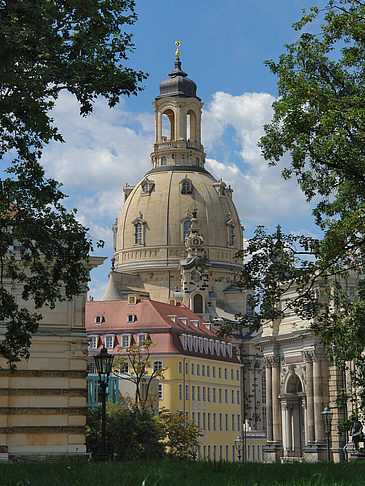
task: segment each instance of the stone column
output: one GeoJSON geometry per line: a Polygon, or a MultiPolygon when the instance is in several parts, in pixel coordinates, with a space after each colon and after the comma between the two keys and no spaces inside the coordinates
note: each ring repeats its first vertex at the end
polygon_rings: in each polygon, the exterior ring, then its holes
{"type": "Polygon", "coordinates": [[[273,441],[273,433],[272,410],[272,371],[271,364],[270,360],[265,358],[265,362],[266,384],[266,410],[267,432],[267,441],[273,441]]]}
{"type": "Polygon", "coordinates": [[[272,381],[272,396],[273,432],[273,440],[279,442],[281,439],[281,419],[279,394],[280,392],[280,361],[278,356],[273,356],[272,381]]]}
{"type": "Polygon", "coordinates": [[[284,449],[286,453],[286,456],[288,456],[292,449],[292,433],[291,412],[291,407],[287,402],[284,406],[285,422],[285,433],[283,436],[283,440],[285,437],[285,442],[284,449]]]}
{"type": "Polygon", "coordinates": [[[323,427],[321,414],[323,406],[322,402],[321,383],[321,363],[319,355],[315,355],[313,363],[313,379],[314,409],[314,423],[315,437],[315,441],[323,441],[323,427]]]}
{"type": "Polygon", "coordinates": [[[313,366],[312,355],[308,352],[304,352],[303,357],[306,362],[306,425],[306,442],[309,443],[314,442],[314,414],[313,391],[313,366]]]}
{"type": "Polygon", "coordinates": [[[160,143],[162,139],[162,116],[160,111],[158,111],[157,110],[155,119],[156,125],[156,143],[160,143]]]}

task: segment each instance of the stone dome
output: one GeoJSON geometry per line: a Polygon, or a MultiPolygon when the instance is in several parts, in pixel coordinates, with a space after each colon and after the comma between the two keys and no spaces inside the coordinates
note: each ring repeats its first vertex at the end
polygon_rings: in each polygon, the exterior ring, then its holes
{"type": "Polygon", "coordinates": [[[144,269],[177,267],[185,249],[185,237],[192,214],[195,209],[199,233],[204,239],[204,248],[212,265],[241,268],[234,258],[235,253],[242,248],[242,230],[238,215],[231,197],[232,190],[221,181],[217,181],[212,175],[203,168],[181,167],[162,167],[152,170],[139,182],[127,196],[120,214],[117,225],[115,256],[115,269],[122,271],[143,271],[144,269]],[[139,236],[135,231],[142,231],[139,236]]]}
{"type": "Polygon", "coordinates": [[[160,83],[160,97],[196,97],[196,91],[197,87],[194,81],[188,78],[186,73],[181,70],[181,63],[178,59],[175,63],[175,69],[169,73],[169,77],[164,80],[160,83]]]}

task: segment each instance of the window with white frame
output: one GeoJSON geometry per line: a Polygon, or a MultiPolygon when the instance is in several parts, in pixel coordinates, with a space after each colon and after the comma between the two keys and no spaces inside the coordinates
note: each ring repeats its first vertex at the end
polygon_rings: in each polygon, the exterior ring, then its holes
{"type": "Polygon", "coordinates": [[[234,372],[233,367],[230,371],[231,379],[233,382],[234,378],[234,372]]]}
{"type": "Polygon", "coordinates": [[[220,341],[217,340],[215,343],[215,347],[216,353],[218,356],[220,353],[220,341]]]}
{"type": "Polygon", "coordinates": [[[222,377],[222,369],[220,366],[218,369],[218,378],[221,379],[222,377]]]}
{"type": "Polygon", "coordinates": [[[229,357],[232,357],[232,344],[230,343],[227,344],[227,349],[229,357]]]}
{"type": "Polygon", "coordinates": [[[89,348],[92,349],[97,349],[98,337],[99,336],[90,336],[89,348]]]}
{"type": "Polygon", "coordinates": [[[227,381],[228,378],[228,371],[226,367],[224,370],[224,376],[227,381]]]}
{"type": "Polygon", "coordinates": [[[95,324],[100,324],[104,322],[104,316],[102,315],[96,315],[95,318],[95,324]]]}
{"type": "Polygon", "coordinates": [[[195,375],[195,367],[194,363],[191,363],[191,375],[195,375]]]}
{"type": "Polygon", "coordinates": [[[237,404],[240,404],[240,390],[237,390],[237,404]]]}
{"type": "Polygon", "coordinates": [[[123,334],[121,337],[122,348],[125,349],[129,347],[130,347],[130,340],[131,336],[128,334],[123,334]]]}
{"type": "Polygon", "coordinates": [[[204,352],[207,353],[208,353],[209,342],[208,338],[204,338],[204,352]]]}
{"type": "Polygon", "coordinates": [[[185,334],[183,334],[181,338],[183,349],[186,350],[187,346],[187,335],[185,334]]]}
{"type": "Polygon", "coordinates": [[[136,321],[136,315],[134,314],[128,314],[127,321],[128,323],[132,323],[136,321]]]}
{"type": "Polygon", "coordinates": [[[125,362],[122,362],[119,368],[119,373],[122,374],[129,374],[129,363],[127,361],[123,361],[125,362]]]}
{"type": "Polygon", "coordinates": [[[163,400],[163,383],[159,383],[158,386],[158,392],[159,400],[163,400]]]}
{"type": "Polygon", "coordinates": [[[197,364],[196,367],[196,372],[197,376],[200,376],[200,364],[197,364]]]}
{"type": "Polygon", "coordinates": [[[185,399],[188,400],[189,400],[189,385],[187,385],[189,384],[185,385],[185,399]]]}
{"type": "Polygon", "coordinates": [[[211,354],[214,354],[214,341],[215,340],[211,339],[209,341],[209,350],[211,354]]]}
{"type": "Polygon", "coordinates": [[[224,356],[225,358],[226,354],[226,344],[223,340],[221,343],[221,348],[222,356],[224,356]]]}
{"type": "Polygon", "coordinates": [[[202,364],[202,376],[205,376],[205,366],[206,365],[202,364]]]}
{"type": "Polygon", "coordinates": [[[228,403],[228,391],[229,390],[225,389],[225,394],[224,392],[225,398],[225,403],[228,403]]]}
{"type": "Polygon", "coordinates": [[[106,349],[113,349],[114,345],[114,336],[112,335],[106,335],[104,338],[104,344],[106,349]]]}
{"type": "Polygon", "coordinates": [[[187,362],[185,362],[185,374],[189,374],[189,363],[187,362]]]}
{"type": "Polygon", "coordinates": [[[195,385],[192,385],[191,388],[191,393],[192,401],[195,401],[195,385]]]}
{"type": "Polygon", "coordinates": [[[182,374],[183,372],[183,365],[182,361],[179,361],[178,366],[178,370],[179,374],[182,374]]]}
{"type": "Polygon", "coordinates": [[[195,336],[193,338],[194,351],[197,352],[198,350],[198,338],[199,337],[195,336]]]}
{"type": "Polygon", "coordinates": [[[204,349],[204,347],[203,338],[201,337],[199,337],[199,352],[202,353],[204,349]]]}
{"type": "Polygon", "coordinates": [[[179,400],[183,400],[183,385],[181,384],[179,384],[178,389],[178,396],[179,400]]]}
{"type": "Polygon", "coordinates": [[[145,333],[141,334],[138,334],[137,337],[137,343],[140,344],[144,344],[147,340],[147,334],[143,334],[145,333]]]}
{"type": "Polygon", "coordinates": [[[163,362],[161,360],[158,360],[154,361],[152,366],[154,371],[159,371],[163,369],[163,362]]]}
{"type": "Polygon", "coordinates": [[[231,390],[231,399],[233,405],[235,402],[235,391],[233,390],[231,390]]]}
{"type": "Polygon", "coordinates": [[[192,340],[193,342],[192,338],[192,335],[188,335],[188,348],[191,352],[192,350],[192,340]]]}
{"type": "Polygon", "coordinates": [[[210,377],[210,367],[208,364],[206,369],[207,373],[207,377],[210,377]]]}

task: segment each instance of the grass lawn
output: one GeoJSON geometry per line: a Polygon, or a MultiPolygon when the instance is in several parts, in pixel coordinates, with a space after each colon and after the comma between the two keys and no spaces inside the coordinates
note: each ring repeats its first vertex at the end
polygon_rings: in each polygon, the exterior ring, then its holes
{"type": "Polygon", "coordinates": [[[177,462],[165,460],[160,462],[98,463],[38,463],[0,464],[0,486],[180,486],[222,486],[255,485],[316,486],[365,485],[365,463],[319,464],[247,464],[183,462],[177,462]]]}

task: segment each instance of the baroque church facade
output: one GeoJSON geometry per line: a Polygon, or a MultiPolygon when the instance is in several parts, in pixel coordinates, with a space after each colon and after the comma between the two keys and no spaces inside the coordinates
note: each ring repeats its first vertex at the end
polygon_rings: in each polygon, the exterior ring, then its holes
{"type": "MultiPolygon", "coordinates": [[[[173,305],[183,303],[203,320],[217,328],[225,321],[234,321],[236,314],[250,312],[250,294],[238,286],[244,263],[234,257],[243,247],[243,228],[232,197],[232,189],[221,180],[216,180],[205,168],[206,155],[201,140],[201,116],[203,104],[196,94],[197,86],[182,69],[178,50],[174,69],[160,85],[160,93],[153,102],[155,113],[155,141],[151,155],[151,168],[135,186],[125,185],[123,207],[113,227],[114,234],[112,268],[103,301],[130,299],[133,294],[136,300],[146,298],[173,305]]],[[[266,433],[265,460],[270,462],[284,460],[301,460],[316,461],[325,459],[326,447],[321,413],[327,404],[334,413],[331,440],[332,460],[342,460],[344,439],[337,428],[345,413],[337,408],[336,399],[344,385],[343,374],[330,364],[325,356],[319,340],[309,331],[309,323],[301,321],[294,315],[286,315],[280,322],[268,323],[257,336],[244,329],[239,339],[233,338],[241,358],[243,396],[241,434],[254,430],[266,433]]]]}

